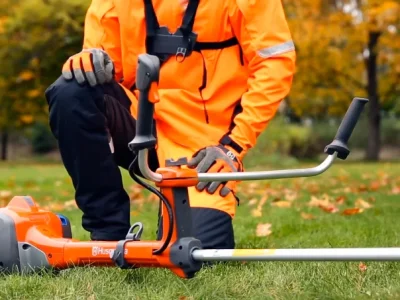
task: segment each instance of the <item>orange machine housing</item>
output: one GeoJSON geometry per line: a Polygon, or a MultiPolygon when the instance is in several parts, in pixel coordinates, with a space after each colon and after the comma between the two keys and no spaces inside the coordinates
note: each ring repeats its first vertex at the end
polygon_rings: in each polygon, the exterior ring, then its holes
{"type": "MultiPolygon", "coordinates": [[[[196,249],[201,249],[201,242],[192,237],[190,209],[187,187],[197,184],[197,173],[193,170],[187,170],[175,165],[171,167],[159,169],[158,172],[163,175],[163,180],[158,185],[169,204],[172,211],[173,223],[170,225],[168,217],[163,217],[163,235],[161,240],[149,241],[141,241],[140,236],[144,226],[140,223],[135,223],[128,234],[126,240],[105,242],[99,241],[79,241],[72,238],[68,219],[64,216],[41,209],[30,196],[15,196],[6,207],[0,209],[0,241],[0,270],[7,272],[29,273],[44,269],[64,269],[73,266],[93,265],[102,266],[118,266],[122,268],[155,267],[161,267],[168,268],[177,275],[184,278],[191,278],[201,268],[201,264],[192,259],[191,252],[196,249]],[[168,229],[172,225],[172,234],[168,240],[168,229]]],[[[168,216],[168,211],[165,203],[162,207],[162,216],[168,216]]]]}

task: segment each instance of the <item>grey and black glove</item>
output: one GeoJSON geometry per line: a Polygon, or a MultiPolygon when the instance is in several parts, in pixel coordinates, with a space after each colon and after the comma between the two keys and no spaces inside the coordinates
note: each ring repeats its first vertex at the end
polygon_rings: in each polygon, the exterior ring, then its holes
{"type": "Polygon", "coordinates": [[[63,64],[62,75],[66,80],[72,80],[74,77],[79,84],[83,84],[87,82],[93,87],[97,85],[101,85],[112,81],[115,73],[113,62],[107,53],[101,49],[86,49],[72,56],[63,64]]]}
{"type": "MultiPolygon", "coordinates": [[[[195,153],[187,165],[190,168],[196,168],[198,173],[237,172],[243,172],[243,167],[242,163],[233,150],[221,145],[216,146],[211,146],[201,149],[195,153]]],[[[201,182],[197,184],[196,188],[200,191],[206,190],[209,194],[214,194],[221,185],[220,196],[225,197],[232,191],[236,184],[233,180],[229,182],[201,182]]]]}

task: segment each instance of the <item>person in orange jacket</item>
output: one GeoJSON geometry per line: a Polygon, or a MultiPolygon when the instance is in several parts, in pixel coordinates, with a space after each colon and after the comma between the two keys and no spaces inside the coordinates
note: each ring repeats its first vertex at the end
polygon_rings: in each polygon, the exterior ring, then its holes
{"type": "MultiPolygon", "coordinates": [[[[61,76],[45,91],[49,107],[49,122],[54,136],[58,139],[61,156],[75,188],[77,205],[83,212],[82,225],[91,235],[92,240],[124,240],[130,226],[130,199],[124,188],[119,167],[127,169],[135,157],[127,145],[135,136],[138,94],[135,85],[136,70],[138,55],[146,53],[158,56],[162,62],[159,85],[160,102],[155,105],[154,122],[158,145],[149,155],[150,168],[154,170],[165,165],[165,160],[189,157],[188,166],[202,172],[234,172],[243,170],[242,161],[275,114],[281,101],[289,94],[295,69],[295,48],[280,0],[174,1],[93,0],[86,14],[83,50],[65,61],[61,76]]],[[[237,203],[236,188],[237,182],[209,182],[189,189],[189,193],[195,237],[201,240],[204,248],[235,248],[235,242],[232,221],[235,215],[237,203]]]]}

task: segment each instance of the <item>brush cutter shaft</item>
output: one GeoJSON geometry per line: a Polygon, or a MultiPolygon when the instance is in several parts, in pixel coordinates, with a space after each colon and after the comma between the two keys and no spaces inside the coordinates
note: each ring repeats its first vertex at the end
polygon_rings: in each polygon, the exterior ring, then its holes
{"type": "Polygon", "coordinates": [[[214,250],[210,249],[204,250],[194,250],[192,253],[192,258],[196,261],[400,261],[400,248],[322,248],[300,249],[236,249],[214,250]]]}

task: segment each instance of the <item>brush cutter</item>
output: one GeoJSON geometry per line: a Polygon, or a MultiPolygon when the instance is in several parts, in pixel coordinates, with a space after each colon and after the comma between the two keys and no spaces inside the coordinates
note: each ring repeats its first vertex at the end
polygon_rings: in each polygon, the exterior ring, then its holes
{"type": "Polygon", "coordinates": [[[362,111],[368,99],[354,98],[344,117],[333,142],[325,147],[326,159],[319,165],[312,168],[270,171],[227,173],[197,173],[194,169],[185,168],[186,158],[166,161],[166,166],[153,172],[148,165],[148,149],[156,146],[156,139],[152,134],[154,104],[158,101],[157,92],[160,64],[157,57],[145,54],[139,56],[138,63],[136,85],[139,91],[138,115],[136,136],[129,144],[129,148],[137,154],[137,161],[143,177],[155,183],[156,188],[143,181],[130,171],[131,176],[161,199],[162,223],[162,236],[160,240],[147,241],[141,240],[143,225],[139,222],[132,225],[124,241],[80,241],[72,238],[70,223],[65,216],[41,209],[30,196],[15,196],[6,207],[0,209],[0,269],[7,273],[33,273],[42,270],[58,270],[85,265],[118,267],[124,269],[146,267],[156,267],[167,268],[182,278],[191,278],[203,267],[203,262],[214,261],[363,261],[372,260],[379,261],[400,260],[400,248],[276,249],[229,249],[221,250],[203,249],[200,241],[193,237],[190,204],[187,188],[195,185],[201,181],[217,181],[224,182],[232,180],[239,181],[302,177],[314,176],[322,173],[330,167],[336,158],[345,160],[350,152],[347,143],[362,111]]]}

